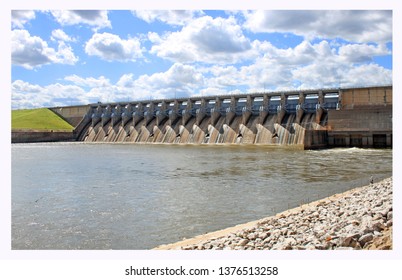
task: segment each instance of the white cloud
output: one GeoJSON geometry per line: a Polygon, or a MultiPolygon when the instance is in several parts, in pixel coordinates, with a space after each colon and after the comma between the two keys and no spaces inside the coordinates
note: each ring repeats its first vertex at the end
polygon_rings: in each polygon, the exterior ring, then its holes
{"type": "Polygon", "coordinates": [[[11,13],[11,17],[12,27],[21,28],[23,28],[26,23],[33,19],[35,19],[35,12],[31,10],[12,10],[11,13]]]}
{"type": "Polygon", "coordinates": [[[358,44],[350,44],[339,47],[339,54],[345,61],[353,63],[358,63],[371,62],[374,56],[380,56],[389,55],[392,53],[383,44],[375,46],[376,45],[358,44]]]}
{"type": "Polygon", "coordinates": [[[357,67],[350,68],[347,73],[344,73],[344,78],[341,83],[341,86],[345,87],[352,86],[356,86],[379,85],[387,85],[392,84],[392,70],[386,69],[376,64],[364,64],[366,65],[361,65],[357,67]]]}
{"type": "Polygon", "coordinates": [[[24,108],[45,107],[68,105],[73,104],[86,104],[100,102],[113,102],[152,99],[172,98],[176,93],[181,96],[185,96],[194,95],[194,91],[203,86],[203,76],[192,66],[179,64],[175,64],[165,72],[156,73],[152,75],[143,75],[134,80],[133,74],[123,74],[115,85],[109,82],[111,81],[103,76],[97,78],[91,77],[84,78],[77,75],[66,76],[64,80],[73,84],[67,84],[56,83],[43,86],[28,83],[21,80],[14,81],[11,86],[12,90],[12,109],[24,108]]]}
{"type": "Polygon", "coordinates": [[[98,56],[104,60],[109,61],[135,61],[139,58],[143,57],[142,52],[143,52],[140,41],[136,38],[132,38],[125,40],[114,34],[106,33],[95,33],[90,40],[86,43],[85,48],[85,52],[89,55],[98,56]]]}
{"type": "Polygon", "coordinates": [[[189,10],[135,10],[131,12],[137,17],[149,23],[151,23],[157,20],[172,25],[177,25],[179,26],[184,25],[192,20],[197,17],[203,15],[203,11],[189,10]]]}
{"type": "Polygon", "coordinates": [[[277,48],[268,43],[261,44],[257,47],[263,51],[263,55],[252,64],[240,66],[215,66],[208,68],[204,68],[203,72],[206,77],[205,82],[209,90],[201,92],[219,92],[223,89],[228,90],[243,87],[252,91],[293,89],[298,87],[307,88],[372,85],[392,84],[392,71],[375,64],[367,64],[377,55],[383,55],[389,52],[384,46],[378,46],[362,44],[355,44],[342,46],[338,49],[332,48],[326,40],[315,44],[304,41],[294,48],[282,49],[277,48]]]}
{"type": "Polygon", "coordinates": [[[12,51],[12,63],[23,67],[27,69],[32,69],[47,64],[51,63],[68,64],[73,65],[79,60],[74,54],[70,46],[67,46],[64,42],[60,42],[57,50],[49,47],[47,42],[36,36],[31,36],[27,30],[13,30],[11,35],[12,51]]]}
{"type": "Polygon", "coordinates": [[[103,76],[101,76],[98,78],[88,77],[90,78],[83,78],[76,75],[65,76],[64,80],[72,82],[76,85],[78,86],[89,87],[93,88],[94,87],[107,87],[111,86],[110,82],[111,81],[103,76]]]}
{"type": "Polygon", "coordinates": [[[60,29],[57,29],[52,31],[51,39],[55,41],[73,42],[76,42],[76,39],[67,35],[64,31],[60,29]]]}
{"type": "Polygon", "coordinates": [[[118,87],[125,88],[132,88],[134,85],[133,74],[123,74],[125,75],[121,76],[119,80],[116,84],[118,87]]]}
{"type": "Polygon", "coordinates": [[[43,91],[43,89],[41,86],[37,85],[33,85],[28,83],[21,80],[17,80],[12,83],[12,91],[15,93],[24,93],[28,92],[33,93],[39,93],[43,91]]]}
{"type": "MultiPolygon", "coordinates": [[[[165,72],[155,73],[151,75],[143,75],[133,82],[134,89],[137,97],[139,94],[141,97],[148,98],[151,93],[153,97],[161,98],[166,97],[172,97],[177,94],[189,96],[195,93],[196,89],[203,86],[204,80],[202,75],[194,66],[186,65],[179,63],[175,63],[165,72]]],[[[127,84],[127,79],[125,81],[127,84]]]]}
{"type": "Polygon", "coordinates": [[[59,42],[58,49],[56,53],[56,55],[53,59],[53,62],[56,63],[61,64],[65,64],[74,65],[79,59],[79,58],[75,56],[71,47],[63,42],[59,42]]]}
{"type": "Polygon", "coordinates": [[[57,22],[64,26],[65,25],[79,25],[81,24],[88,25],[95,28],[96,30],[107,27],[111,28],[111,23],[108,18],[108,12],[101,10],[55,10],[50,12],[53,15],[57,22]]]}
{"type": "Polygon", "coordinates": [[[89,103],[84,90],[77,86],[69,85],[63,85],[58,83],[45,86],[34,85],[20,80],[17,80],[12,83],[11,88],[12,94],[11,92],[12,109],[47,107],[68,105],[72,102],[75,104],[87,104],[89,103]]]}
{"type": "Polygon", "coordinates": [[[154,33],[150,33],[149,39],[154,43],[151,52],[163,58],[169,59],[176,62],[186,63],[191,62],[222,63],[235,63],[245,59],[249,59],[252,55],[252,46],[248,38],[245,37],[240,27],[236,22],[236,20],[232,17],[226,19],[222,18],[213,18],[209,16],[205,16],[191,21],[188,25],[184,26],[182,30],[178,32],[169,33],[161,37],[154,33]]]}
{"type": "Polygon", "coordinates": [[[388,42],[392,40],[392,11],[388,10],[367,10],[363,11],[355,10],[347,10],[337,11],[333,10],[319,11],[288,10],[278,11],[266,11],[259,10],[244,13],[246,20],[244,26],[253,32],[290,32],[308,38],[340,38],[354,42],[388,42]]]}
{"type": "Polygon", "coordinates": [[[40,65],[51,63],[52,59],[50,58],[55,56],[55,50],[48,47],[47,43],[40,38],[36,36],[32,36],[25,30],[13,30],[11,36],[12,64],[23,66],[24,68],[31,69],[37,66],[42,66],[40,65]]]}

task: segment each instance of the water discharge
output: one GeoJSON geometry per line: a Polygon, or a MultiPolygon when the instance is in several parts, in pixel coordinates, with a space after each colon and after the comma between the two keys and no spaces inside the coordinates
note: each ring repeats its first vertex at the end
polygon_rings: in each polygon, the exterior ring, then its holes
{"type": "Polygon", "coordinates": [[[348,149],[306,150],[254,145],[161,145],[78,143],[43,144],[12,144],[12,249],[149,249],[157,246],[262,218],[290,208],[368,183],[371,175],[377,179],[392,176],[392,149],[348,149]]]}
{"type": "MultiPolygon", "coordinates": [[[[126,142],[146,143],[215,144],[261,144],[284,145],[310,145],[305,142],[305,131],[315,131],[316,135],[325,135],[326,117],[326,113],[319,115],[307,112],[299,115],[299,120],[296,113],[282,113],[269,114],[265,111],[252,114],[248,111],[239,113],[231,112],[223,114],[200,114],[194,115],[172,116],[161,119],[157,117],[147,117],[135,115],[124,119],[111,117],[107,118],[96,117],[96,113],[90,120],[89,115],[84,119],[87,123],[78,136],[78,141],[93,142],[115,142],[119,143],[126,142]]],[[[324,140],[318,140],[317,146],[323,144],[324,140]]],[[[98,106],[96,110],[101,112],[102,108],[98,106]]],[[[113,110],[108,105],[107,110],[113,110]]]]}

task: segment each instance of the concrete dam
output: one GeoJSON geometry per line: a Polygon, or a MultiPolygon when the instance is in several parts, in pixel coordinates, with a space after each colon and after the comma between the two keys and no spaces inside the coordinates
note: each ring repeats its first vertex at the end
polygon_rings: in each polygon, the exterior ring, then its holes
{"type": "Polygon", "coordinates": [[[57,107],[51,109],[75,126],[74,136],[77,141],[94,142],[174,143],[181,144],[257,144],[280,145],[297,145],[307,149],[314,148],[342,146],[373,147],[392,147],[392,86],[327,89],[212,96],[111,103],[100,103],[83,106],[57,107]]]}

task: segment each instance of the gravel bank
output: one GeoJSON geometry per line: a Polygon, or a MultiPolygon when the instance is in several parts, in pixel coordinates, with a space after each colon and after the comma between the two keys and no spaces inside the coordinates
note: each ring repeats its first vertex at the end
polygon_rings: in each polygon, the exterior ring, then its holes
{"type": "Polygon", "coordinates": [[[392,249],[392,226],[393,222],[392,199],[392,178],[388,178],[379,182],[355,189],[339,194],[289,210],[268,218],[216,232],[211,233],[168,245],[162,245],[154,249],[209,250],[284,250],[345,249],[349,250],[366,249],[392,249]]]}

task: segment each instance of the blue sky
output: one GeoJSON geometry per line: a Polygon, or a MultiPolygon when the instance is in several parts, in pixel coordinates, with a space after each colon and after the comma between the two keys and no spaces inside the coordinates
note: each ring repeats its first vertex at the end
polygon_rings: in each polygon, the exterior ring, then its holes
{"type": "Polygon", "coordinates": [[[345,87],[392,84],[392,11],[382,10],[328,10],[324,11],[298,10],[243,10],[239,11],[207,10],[135,10],[78,10],[12,10],[11,15],[11,77],[11,101],[13,109],[85,104],[97,102],[109,102],[237,93],[330,87],[345,87]]]}

